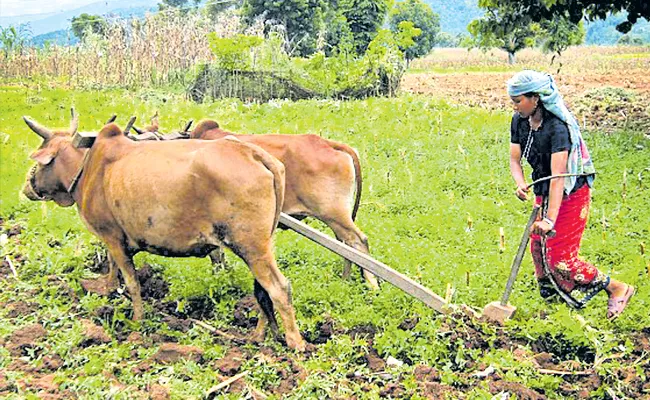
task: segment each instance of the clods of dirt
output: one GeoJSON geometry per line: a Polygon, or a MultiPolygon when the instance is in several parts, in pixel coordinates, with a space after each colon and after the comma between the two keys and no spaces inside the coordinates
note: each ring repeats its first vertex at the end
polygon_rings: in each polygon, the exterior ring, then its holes
{"type": "Polygon", "coordinates": [[[6,345],[6,347],[12,355],[16,356],[27,355],[26,353],[27,349],[33,348],[37,348],[36,342],[37,343],[47,335],[47,331],[39,324],[33,324],[24,327],[14,332],[10,337],[6,345]]]}
{"type": "Polygon", "coordinates": [[[369,339],[373,339],[377,332],[377,328],[371,324],[361,324],[363,325],[358,325],[348,330],[348,334],[351,338],[355,339],[360,338],[369,339]]]}
{"type": "Polygon", "coordinates": [[[238,327],[249,329],[254,328],[257,324],[259,312],[259,307],[254,296],[250,295],[243,298],[236,303],[233,313],[233,324],[238,327]]]}
{"type": "Polygon", "coordinates": [[[375,349],[371,346],[369,346],[368,351],[364,356],[368,367],[372,372],[377,372],[385,370],[386,366],[386,362],[379,355],[375,349]]]}
{"type": "Polygon", "coordinates": [[[143,299],[162,299],[169,293],[169,286],[167,282],[163,280],[161,276],[156,273],[150,265],[146,263],[136,271],[136,275],[141,287],[141,291],[143,299]]]}
{"type": "Polygon", "coordinates": [[[204,353],[203,349],[193,346],[185,345],[181,345],[174,343],[163,343],[157,353],[152,356],[152,360],[162,364],[170,364],[182,359],[189,360],[196,362],[200,362],[204,353]]]}
{"type": "Polygon", "coordinates": [[[417,381],[422,382],[441,382],[440,374],[437,369],[432,367],[420,364],[415,367],[414,372],[414,376],[417,381]]]}
{"type": "Polygon", "coordinates": [[[151,400],[169,400],[171,397],[169,390],[167,387],[159,384],[154,384],[150,385],[149,390],[151,400]]]}
{"type": "Polygon", "coordinates": [[[243,363],[247,358],[245,354],[242,350],[237,347],[231,347],[227,352],[221,359],[217,360],[214,364],[214,368],[221,372],[223,374],[228,376],[232,376],[239,372],[240,368],[243,363]]]}
{"type": "Polygon", "coordinates": [[[171,315],[167,315],[163,317],[162,322],[166,323],[170,329],[179,331],[183,332],[187,332],[191,328],[192,324],[191,320],[185,319],[181,319],[171,315]]]}
{"type": "Polygon", "coordinates": [[[10,318],[18,318],[16,317],[26,316],[35,312],[38,310],[38,304],[24,301],[13,302],[8,304],[4,307],[7,311],[6,317],[10,318]]]}
{"type": "Polygon", "coordinates": [[[102,326],[95,325],[92,321],[88,320],[83,320],[81,321],[83,328],[83,334],[84,338],[80,344],[80,347],[84,348],[86,347],[108,343],[110,343],[112,339],[106,332],[102,326]]]}
{"type": "Polygon", "coordinates": [[[534,390],[530,389],[519,383],[505,381],[503,380],[495,380],[488,383],[489,387],[490,393],[494,394],[503,393],[509,393],[511,398],[513,394],[517,399],[522,400],[543,400],[547,397],[539,393],[534,390]]]}

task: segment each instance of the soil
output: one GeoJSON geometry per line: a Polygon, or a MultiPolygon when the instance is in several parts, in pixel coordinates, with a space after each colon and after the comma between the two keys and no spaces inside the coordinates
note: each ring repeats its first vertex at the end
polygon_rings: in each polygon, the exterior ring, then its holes
{"type": "Polygon", "coordinates": [[[233,314],[233,324],[238,327],[246,329],[254,328],[257,324],[259,312],[259,307],[254,296],[250,295],[243,298],[236,303],[233,314]]]}
{"type": "Polygon", "coordinates": [[[381,358],[377,352],[373,347],[369,346],[368,351],[364,357],[366,361],[368,367],[371,371],[376,372],[385,370],[386,366],[386,361],[381,358]]]}
{"type": "MultiPolygon", "coordinates": [[[[555,76],[558,87],[570,109],[574,112],[582,127],[585,123],[587,128],[609,131],[626,127],[647,131],[650,127],[650,112],[646,106],[650,101],[650,74],[640,74],[634,70],[619,71],[615,74],[609,73],[563,73],[555,76]],[[616,99],[613,103],[609,97],[604,101],[601,94],[603,90],[610,93],[629,93],[636,96],[635,100],[616,99]]],[[[481,72],[444,74],[426,72],[407,74],[401,80],[401,89],[407,92],[431,95],[465,105],[490,110],[508,111],[512,109],[510,100],[505,91],[505,82],[511,77],[512,73],[481,72]]]]}
{"type": "Polygon", "coordinates": [[[223,374],[227,376],[232,376],[238,373],[243,362],[248,359],[240,348],[236,347],[231,347],[227,352],[221,359],[217,360],[214,364],[214,368],[221,372],[223,374]]]}
{"type": "Polygon", "coordinates": [[[141,286],[142,296],[143,299],[162,299],[169,293],[169,285],[160,275],[156,273],[150,265],[146,263],[135,272],[141,286]]]}
{"type": "Polygon", "coordinates": [[[499,380],[495,381],[489,381],[489,387],[490,393],[495,394],[506,392],[511,395],[515,395],[517,399],[522,400],[543,400],[547,398],[547,397],[541,394],[518,383],[499,380]]]}
{"type": "Polygon", "coordinates": [[[152,384],[149,389],[150,395],[151,400],[169,400],[171,397],[169,390],[167,387],[157,384],[152,384]]]}
{"type": "Polygon", "coordinates": [[[34,349],[39,347],[35,344],[48,335],[43,326],[39,324],[33,324],[24,327],[14,332],[10,337],[6,345],[7,348],[13,356],[18,356],[27,355],[27,349],[34,349]]]}
{"type": "Polygon", "coordinates": [[[164,364],[173,363],[181,359],[190,360],[199,363],[202,359],[203,351],[204,350],[195,346],[181,345],[174,343],[163,343],[157,353],[152,356],[152,361],[164,364]]]}
{"type": "Polygon", "coordinates": [[[92,321],[88,320],[81,320],[82,325],[84,330],[83,334],[84,338],[79,346],[83,348],[95,345],[98,345],[106,343],[110,343],[112,339],[106,332],[102,326],[95,325],[92,321]]]}
{"type": "Polygon", "coordinates": [[[11,318],[17,318],[23,316],[27,316],[37,311],[39,307],[37,304],[23,301],[18,301],[16,302],[12,302],[4,306],[7,311],[6,317],[11,318]]]}

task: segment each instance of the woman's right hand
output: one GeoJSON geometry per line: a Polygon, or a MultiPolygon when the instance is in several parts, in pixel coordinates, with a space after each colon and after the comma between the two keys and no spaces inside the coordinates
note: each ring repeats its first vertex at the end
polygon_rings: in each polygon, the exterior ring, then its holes
{"type": "Polygon", "coordinates": [[[528,196],[527,193],[529,190],[528,185],[527,187],[526,183],[521,183],[520,185],[519,183],[516,191],[516,195],[520,200],[524,201],[528,200],[528,196]]]}

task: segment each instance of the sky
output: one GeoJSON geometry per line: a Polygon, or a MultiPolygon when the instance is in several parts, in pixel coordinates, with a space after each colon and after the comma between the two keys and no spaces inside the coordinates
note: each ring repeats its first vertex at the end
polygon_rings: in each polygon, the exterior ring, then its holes
{"type": "Polygon", "coordinates": [[[0,0],[0,16],[5,17],[32,14],[38,14],[70,10],[99,1],[97,0],[0,0]]]}

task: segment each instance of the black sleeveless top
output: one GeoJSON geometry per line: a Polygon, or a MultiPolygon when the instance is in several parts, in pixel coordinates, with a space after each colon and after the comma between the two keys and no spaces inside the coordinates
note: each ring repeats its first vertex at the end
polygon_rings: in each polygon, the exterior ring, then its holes
{"type": "MultiPolygon", "coordinates": [[[[532,177],[533,181],[544,177],[551,176],[551,154],[571,150],[571,142],[569,130],[567,124],[550,112],[543,110],[543,120],[541,125],[537,131],[531,131],[528,118],[521,118],[517,112],[513,115],[511,123],[511,143],[520,145],[523,157],[525,155],[529,165],[533,168],[532,177]],[[532,140],[527,156],[525,152],[529,140],[532,140]]],[[[534,190],[535,195],[542,196],[548,195],[550,186],[550,181],[546,181],[535,185],[534,190]]],[[[573,189],[573,192],[583,186],[586,182],[586,177],[579,177],[573,189]]]]}

